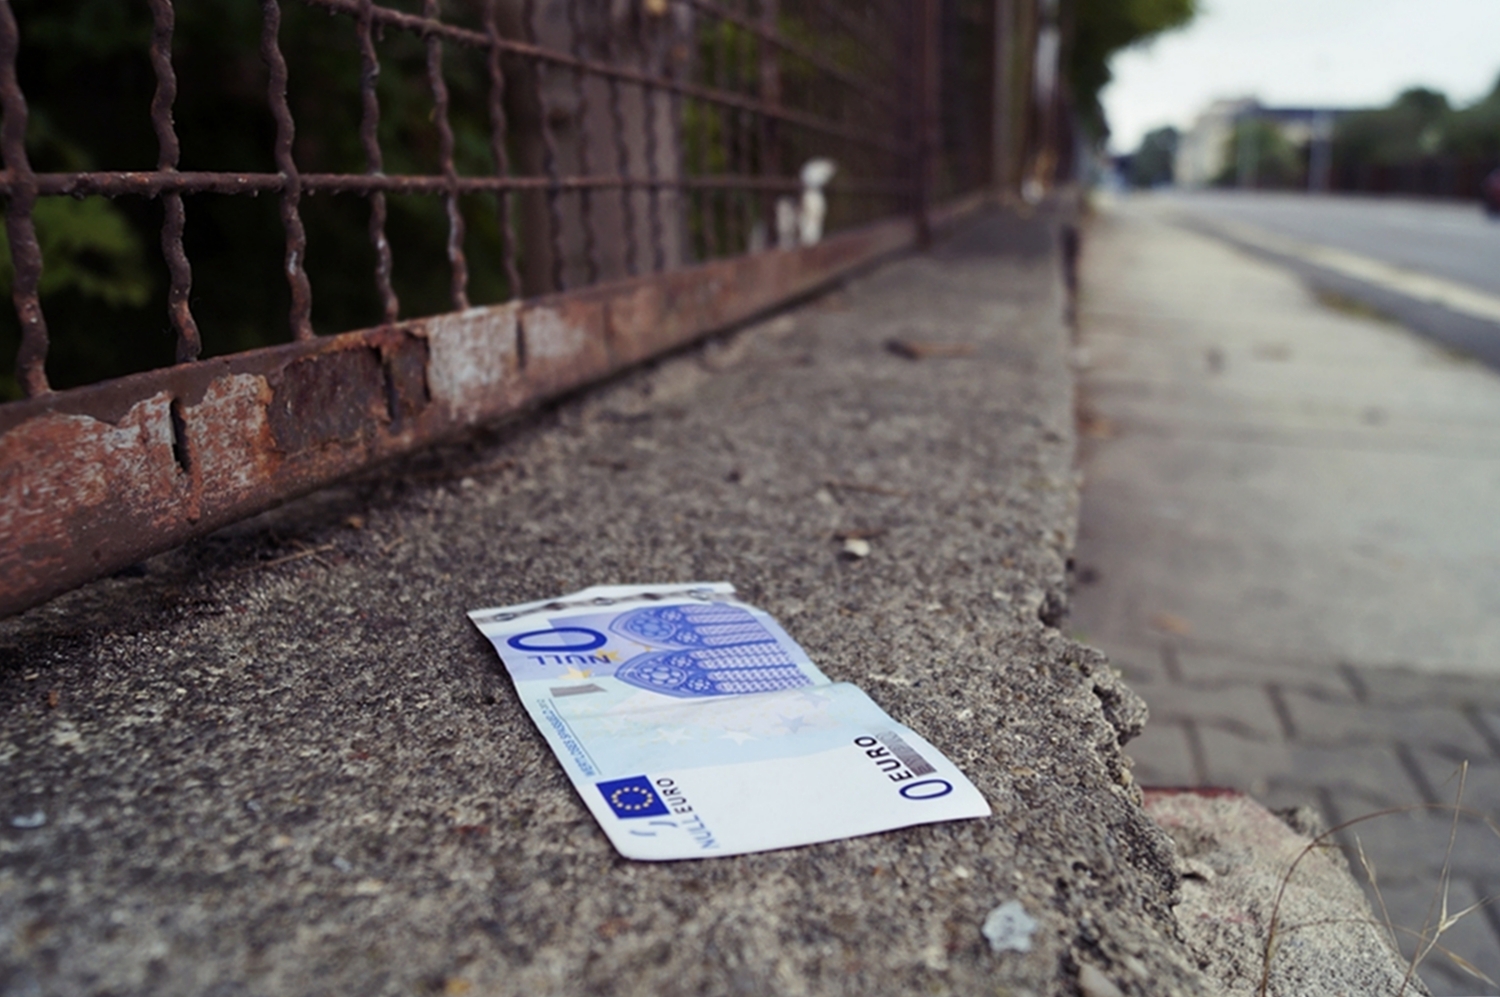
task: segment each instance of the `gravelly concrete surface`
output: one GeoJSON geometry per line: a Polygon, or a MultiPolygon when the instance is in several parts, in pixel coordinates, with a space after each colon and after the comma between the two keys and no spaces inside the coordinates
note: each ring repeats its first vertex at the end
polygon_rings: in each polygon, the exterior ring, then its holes
{"type": "Polygon", "coordinates": [[[1060,613],[1076,505],[1071,396],[1053,222],[995,217],[925,256],[895,262],[795,312],[639,371],[533,417],[319,495],[0,625],[0,989],[9,994],[684,994],[1075,994],[1080,973],[1130,994],[1211,993],[1175,934],[1169,906],[1177,887],[1170,841],[1142,812],[1117,744],[1144,721],[1139,702],[1092,653],[1044,623],[1060,613]],[[993,817],[755,856],[656,866],[616,857],[521,710],[492,652],[462,615],[475,606],[543,597],[598,583],[723,579],[778,617],[834,680],[854,681],[965,768],[996,809],[993,817]],[[979,932],[987,911],[1012,899],[1041,924],[1029,953],[992,953],[979,932]],[[882,346],[891,336],[968,347],[967,355],[905,360],[882,346]],[[847,560],[834,534],[869,530],[871,556],[847,560]]]}
{"type": "Polygon", "coordinates": [[[1305,814],[1280,819],[1247,796],[1231,791],[1188,792],[1145,790],[1147,811],[1174,836],[1184,863],[1183,896],[1176,912],[1188,944],[1217,977],[1220,997],[1257,997],[1263,993],[1293,995],[1403,995],[1427,997],[1427,991],[1395,954],[1383,926],[1372,916],[1365,897],[1337,849],[1318,847],[1305,835],[1314,828],[1292,829],[1305,814]],[[1275,933],[1271,957],[1267,958],[1267,933],[1275,933]]]}
{"type": "MultiPolygon", "coordinates": [[[[1493,503],[1500,472],[1500,378],[1372,315],[1326,307],[1295,275],[1181,226],[1154,199],[1142,198],[1103,211],[1088,229],[1079,328],[1089,364],[1082,374],[1086,470],[1072,631],[1104,651],[1151,707],[1150,726],[1128,749],[1143,785],[1236,786],[1271,806],[1312,806],[1329,826],[1360,820],[1336,836],[1368,885],[1357,856],[1362,849],[1376,874],[1376,918],[1388,917],[1408,957],[1435,933],[1446,869],[1450,915],[1500,896],[1500,588],[1500,534],[1493,503]],[[1466,764],[1462,801],[1469,811],[1456,824],[1451,813],[1466,764]]],[[[1500,911],[1488,901],[1446,928],[1437,942],[1493,980],[1500,980],[1500,911]]],[[[1420,969],[1435,995],[1500,994],[1435,948],[1420,969]]]]}

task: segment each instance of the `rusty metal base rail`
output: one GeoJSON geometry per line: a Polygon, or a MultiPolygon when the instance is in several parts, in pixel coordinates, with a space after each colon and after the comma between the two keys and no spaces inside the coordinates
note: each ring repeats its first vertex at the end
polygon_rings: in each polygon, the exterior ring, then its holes
{"type": "MultiPolygon", "coordinates": [[[[792,300],[879,258],[917,244],[918,225],[903,216],[832,237],[816,246],[745,256],[506,305],[480,308],[185,364],[0,406],[0,616],[16,613],[70,589],[376,463],[544,401],[792,300]]],[[[934,214],[937,225],[955,222],[985,206],[993,198],[973,195],[934,214]]]]}

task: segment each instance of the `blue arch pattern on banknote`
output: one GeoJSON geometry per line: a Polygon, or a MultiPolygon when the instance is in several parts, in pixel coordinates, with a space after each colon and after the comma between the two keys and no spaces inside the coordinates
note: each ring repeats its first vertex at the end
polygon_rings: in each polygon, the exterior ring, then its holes
{"type": "Polygon", "coordinates": [[[716,603],[643,607],[624,613],[611,624],[611,628],[618,634],[651,646],[683,649],[736,646],[767,643],[776,644],[776,638],[752,614],[741,607],[716,603]]]}
{"type": "Polygon", "coordinates": [[[610,625],[617,633],[650,646],[669,648],[636,657],[615,671],[615,678],[643,689],[683,698],[689,698],[777,691],[812,684],[780,642],[751,613],[737,606],[712,603],[645,607],[623,614],[610,625]]]}
{"type": "Polygon", "coordinates": [[[813,685],[812,680],[802,672],[777,643],[769,642],[722,648],[655,652],[634,658],[616,671],[615,678],[643,689],[680,698],[690,698],[770,692],[813,685]]]}

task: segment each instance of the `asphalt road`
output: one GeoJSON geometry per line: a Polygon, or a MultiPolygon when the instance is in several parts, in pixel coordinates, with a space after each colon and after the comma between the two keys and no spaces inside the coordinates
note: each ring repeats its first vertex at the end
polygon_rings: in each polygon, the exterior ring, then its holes
{"type": "Polygon", "coordinates": [[[1266,193],[1215,192],[1184,194],[1176,200],[1195,214],[1236,221],[1305,242],[1336,247],[1402,267],[1450,279],[1500,296],[1500,222],[1487,217],[1477,202],[1455,203],[1408,199],[1266,193]]]}
{"type": "Polygon", "coordinates": [[[1319,287],[1353,298],[1440,342],[1500,369],[1500,223],[1486,217],[1479,205],[1407,199],[1267,193],[1197,192],[1165,195],[1180,221],[1196,229],[1214,234],[1292,267],[1319,287]]]}

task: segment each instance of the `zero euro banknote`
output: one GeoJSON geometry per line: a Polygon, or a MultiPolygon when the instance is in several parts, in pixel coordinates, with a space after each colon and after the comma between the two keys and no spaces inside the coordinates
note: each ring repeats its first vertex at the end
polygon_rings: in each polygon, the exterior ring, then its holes
{"type": "Polygon", "coordinates": [[[853,684],[831,682],[770,615],[736,600],[731,584],[708,583],[652,586],[597,586],[549,601],[472,611],[468,616],[497,649],[525,706],[590,810],[620,854],[636,860],[670,860],[724,856],[805,845],[927,823],[990,816],[990,806],[964,775],[921,736],[895,721],[853,684]]]}

